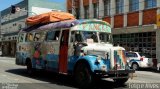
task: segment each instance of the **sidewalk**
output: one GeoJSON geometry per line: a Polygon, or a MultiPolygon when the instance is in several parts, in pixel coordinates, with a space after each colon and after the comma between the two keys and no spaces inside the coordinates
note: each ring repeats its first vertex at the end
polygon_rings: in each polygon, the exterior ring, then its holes
{"type": "Polygon", "coordinates": [[[13,59],[14,61],[15,57],[6,57],[0,56],[0,60],[3,59],[10,59],[8,60],[12,59],[11,60],[13,59]]]}

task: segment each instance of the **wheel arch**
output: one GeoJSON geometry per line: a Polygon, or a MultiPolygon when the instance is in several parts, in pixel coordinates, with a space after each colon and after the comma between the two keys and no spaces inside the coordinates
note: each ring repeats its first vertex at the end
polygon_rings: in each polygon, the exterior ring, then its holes
{"type": "Polygon", "coordinates": [[[27,65],[28,62],[31,62],[31,58],[27,57],[25,61],[25,65],[27,65]]]}
{"type": "Polygon", "coordinates": [[[91,71],[93,72],[92,67],[91,61],[90,63],[89,61],[84,59],[81,59],[77,61],[74,67],[73,72],[74,73],[79,64],[82,63],[86,64],[86,65],[90,70],[91,71]]]}
{"type": "Polygon", "coordinates": [[[133,61],[131,65],[136,64],[139,66],[139,62],[138,64],[135,60],[134,63],[133,61]]]}

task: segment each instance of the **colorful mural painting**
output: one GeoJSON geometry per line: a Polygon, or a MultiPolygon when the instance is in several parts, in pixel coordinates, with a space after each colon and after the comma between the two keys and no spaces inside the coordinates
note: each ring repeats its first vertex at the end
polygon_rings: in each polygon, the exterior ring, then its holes
{"type": "Polygon", "coordinates": [[[125,52],[122,50],[116,50],[118,51],[114,51],[114,68],[117,67],[116,69],[125,69],[125,67],[127,63],[125,55],[125,52]]]}

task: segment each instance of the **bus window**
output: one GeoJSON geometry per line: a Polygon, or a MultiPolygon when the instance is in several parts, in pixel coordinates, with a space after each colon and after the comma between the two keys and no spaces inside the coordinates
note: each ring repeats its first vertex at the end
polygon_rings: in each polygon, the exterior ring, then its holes
{"type": "Polygon", "coordinates": [[[38,32],[40,33],[35,33],[34,40],[35,41],[44,41],[46,32],[38,32]]]}
{"type": "Polygon", "coordinates": [[[40,35],[41,37],[40,33],[35,33],[34,40],[35,41],[40,41],[40,35]]]}
{"type": "Polygon", "coordinates": [[[33,40],[33,33],[27,33],[26,40],[28,42],[34,41],[33,40]]]}
{"type": "Polygon", "coordinates": [[[71,42],[82,42],[83,41],[81,33],[78,31],[72,31],[71,34],[71,42]]]}
{"type": "Polygon", "coordinates": [[[72,31],[71,34],[71,41],[69,42],[75,42],[75,33],[74,35],[75,31],[72,31]]]}
{"type": "Polygon", "coordinates": [[[46,33],[48,34],[47,35],[46,40],[49,41],[55,41],[59,40],[59,37],[60,31],[50,31],[46,33]]]}
{"type": "Polygon", "coordinates": [[[23,42],[24,36],[24,34],[20,34],[18,38],[18,42],[23,42]]]}

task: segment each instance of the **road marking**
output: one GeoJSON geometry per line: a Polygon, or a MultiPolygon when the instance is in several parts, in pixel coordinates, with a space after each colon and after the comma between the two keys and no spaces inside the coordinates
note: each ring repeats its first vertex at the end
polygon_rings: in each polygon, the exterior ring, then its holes
{"type": "Polygon", "coordinates": [[[6,77],[8,75],[3,75],[1,76],[6,77]]]}
{"type": "Polygon", "coordinates": [[[20,79],[13,79],[17,81],[20,79]]]}

